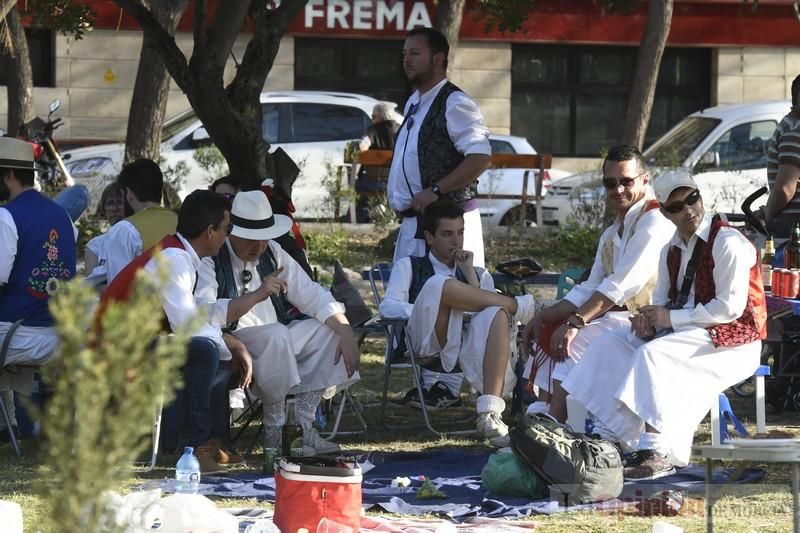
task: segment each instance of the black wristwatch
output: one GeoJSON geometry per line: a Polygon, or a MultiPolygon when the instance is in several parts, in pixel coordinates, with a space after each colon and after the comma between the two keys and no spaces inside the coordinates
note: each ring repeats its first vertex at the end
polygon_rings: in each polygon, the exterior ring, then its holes
{"type": "Polygon", "coordinates": [[[430,186],[432,192],[439,198],[442,196],[442,192],[440,188],[437,183],[435,183],[430,186]]]}

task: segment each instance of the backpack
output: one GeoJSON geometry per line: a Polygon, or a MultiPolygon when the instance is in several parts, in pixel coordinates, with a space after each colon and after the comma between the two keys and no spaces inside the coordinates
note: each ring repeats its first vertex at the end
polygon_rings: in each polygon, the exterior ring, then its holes
{"type": "Polygon", "coordinates": [[[623,465],[619,450],[610,442],[576,434],[568,427],[540,414],[526,415],[510,433],[512,450],[517,457],[550,485],[552,494],[557,494],[564,506],[581,503],[589,503],[616,498],[621,493],[623,485],[623,465]]]}

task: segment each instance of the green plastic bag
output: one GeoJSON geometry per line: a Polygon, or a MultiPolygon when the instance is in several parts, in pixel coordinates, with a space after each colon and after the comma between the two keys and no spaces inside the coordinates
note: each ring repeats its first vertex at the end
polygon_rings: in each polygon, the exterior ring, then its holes
{"type": "Polygon", "coordinates": [[[527,497],[534,499],[539,499],[547,496],[547,485],[539,476],[528,468],[512,453],[496,453],[490,457],[481,474],[483,486],[488,490],[498,495],[506,496],[527,497]]]}

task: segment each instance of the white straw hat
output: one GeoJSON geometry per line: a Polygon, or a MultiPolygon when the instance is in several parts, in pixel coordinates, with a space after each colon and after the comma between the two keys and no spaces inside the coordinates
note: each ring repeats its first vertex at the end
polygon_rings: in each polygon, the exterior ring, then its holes
{"type": "Polygon", "coordinates": [[[231,235],[250,240],[268,240],[276,238],[288,232],[292,225],[292,220],[288,216],[274,214],[266,194],[260,190],[238,192],[234,198],[230,216],[233,227],[231,235]]]}
{"type": "Polygon", "coordinates": [[[0,168],[22,169],[35,170],[42,170],[41,166],[35,162],[34,155],[34,145],[26,141],[9,137],[0,137],[0,168]]]}

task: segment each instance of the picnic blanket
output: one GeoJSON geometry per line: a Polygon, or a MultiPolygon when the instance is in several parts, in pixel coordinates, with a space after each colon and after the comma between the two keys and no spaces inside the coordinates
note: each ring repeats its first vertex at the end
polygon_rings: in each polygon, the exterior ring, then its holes
{"type": "MultiPolygon", "coordinates": [[[[676,474],[655,480],[626,483],[622,494],[617,499],[593,504],[562,507],[555,501],[499,496],[489,493],[481,484],[480,473],[492,452],[441,449],[418,452],[380,453],[362,454],[358,456],[359,462],[368,461],[375,466],[362,477],[362,501],[365,508],[406,515],[433,514],[459,522],[475,517],[504,518],[519,518],[536,514],[544,514],[591,509],[618,509],[632,504],[658,491],[669,489],[692,493],[703,493],[705,467],[693,465],[680,469],[676,474]],[[447,495],[446,499],[418,500],[415,491],[422,483],[422,477],[427,477],[447,495]],[[397,477],[410,477],[413,484],[408,488],[391,487],[391,481],[397,477]]],[[[228,476],[209,476],[202,479],[200,493],[207,496],[253,498],[274,501],[275,495],[274,478],[258,473],[238,473],[228,476]]],[[[766,470],[746,467],[734,482],[731,478],[737,469],[716,468],[713,472],[713,483],[756,483],[764,477],[766,470]]],[[[146,483],[145,488],[160,488],[167,492],[174,491],[174,480],[159,480],[146,483]]]]}

